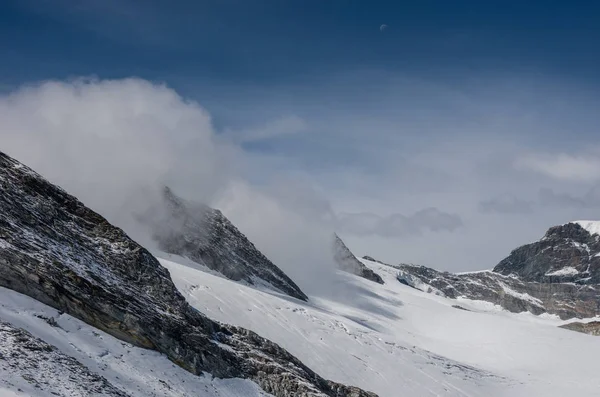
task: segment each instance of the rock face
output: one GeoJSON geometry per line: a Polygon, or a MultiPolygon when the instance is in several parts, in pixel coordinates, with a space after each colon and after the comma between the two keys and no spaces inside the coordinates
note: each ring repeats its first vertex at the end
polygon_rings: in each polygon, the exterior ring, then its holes
{"type": "MultiPolygon", "coordinates": [[[[77,360],[62,353],[52,346],[26,332],[0,320],[0,372],[10,375],[14,374],[27,382],[34,388],[48,390],[52,395],[84,396],[127,397],[128,395],[111,384],[104,378],[92,372],[77,360]]],[[[0,379],[0,386],[2,386],[5,379],[0,379]]]]}
{"type": "Polygon", "coordinates": [[[142,220],[151,226],[152,234],[160,249],[168,253],[182,256],[219,273],[231,280],[238,281],[284,293],[296,298],[306,301],[307,297],[293,281],[264,255],[219,211],[202,204],[188,202],[176,196],[169,188],[165,188],[162,195],[164,207],[153,216],[144,216],[142,220]]]}
{"type": "Polygon", "coordinates": [[[515,249],[491,271],[456,274],[441,272],[426,267],[402,264],[395,266],[398,270],[398,280],[405,284],[424,291],[452,298],[464,297],[470,299],[483,300],[499,305],[512,312],[528,311],[536,315],[544,313],[556,314],[563,319],[594,317],[600,313],[600,237],[596,232],[598,223],[586,221],[579,221],[551,228],[541,240],[515,249]]]}
{"type": "Polygon", "coordinates": [[[359,261],[339,237],[335,233],[333,245],[334,259],[339,268],[340,269],[347,272],[384,285],[383,279],[379,275],[359,261]]]}
{"type": "Polygon", "coordinates": [[[582,225],[590,227],[594,223],[587,221],[580,221],[550,228],[541,240],[515,249],[507,258],[503,260],[494,268],[494,272],[505,275],[514,275],[525,281],[544,283],[552,283],[571,282],[580,285],[593,285],[600,284],[600,236],[587,230],[582,225]]]}
{"type": "Polygon", "coordinates": [[[267,392],[279,397],[298,396],[375,396],[371,393],[324,380],[279,346],[247,330],[214,322],[190,306],[176,289],[168,273],[149,252],[76,199],[10,157],[0,154],[0,285],[24,294],[77,318],[122,340],[137,346],[157,350],[181,367],[195,374],[208,372],[218,377],[235,377],[251,379],[267,392]]]}
{"type": "Polygon", "coordinates": [[[454,299],[461,297],[470,299],[487,301],[501,306],[509,311],[517,313],[527,311],[537,315],[544,313],[556,314],[563,319],[592,317],[600,312],[600,291],[596,286],[588,285],[583,286],[570,283],[543,283],[525,282],[515,277],[509,277],[491,271],[462,274],[454,274],[446,272],[440,272],[426,267],[411,265],[399,265],[397,278],[400,282],[425,292],[432,293],[454,299]]]}
{"type": "Polygon", "coordinates": [[[600,336],[600,322],[596,321],[593,321],[588,323],[576,322],[569,323],[561,326],[563,328],[579,332],[584,333],[595,336],[600,336]]]}

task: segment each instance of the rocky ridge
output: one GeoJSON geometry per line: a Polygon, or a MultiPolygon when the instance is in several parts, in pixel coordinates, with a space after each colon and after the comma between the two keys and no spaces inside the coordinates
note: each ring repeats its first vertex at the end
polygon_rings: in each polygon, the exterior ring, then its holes
{"type": "MultiPolygon", "coordinates": [[[[422,266],[403,264],[394,266],[398,272],[398,281],[420,290],[454,299],[459,297],[490,302],[499,305],[512,312],[528,311],[537,315],[544,313],[554,314],[563,319],[594,317],[600,313],[600,235],[583,227],[590,226],[590,222],[575,222],[550,228],[542,239],[515,249],[491,271],[476,272],[456,274],[439,271],[422,266]]],[[[366,260],[374,260],[368,256],[366,260]]]]}
{"type": "Polygon", "coordinates": [[[163,208],[141,217],[140,220],[151,227],[152,236],[158,245],[159,249],[167,253],[185,257],[220,274],[229,279],[264,288],[274,290],[305,301],[307,297],[293,281],[254,246],[221,212],[206,205],[187,201],[175,195],[171,189],[164,187],[162,197],[163,208]]]}
{"type": "Polygon", "coordinates": [[[588,323],[578,322],[571,322],[560,327],[563,328],[595,336],[600,336],[600,321],[593,321],[588,323]]]}
{"type": "Polygon", "coordinates": [[[248,330],[217,323],[191,307],[177,290],[168,273],[148,251],[129,238],[122,230],[111,225],[102,217],[65,192],[14,159],[0,152],[0,285],[26,295],[77,318],[117,338],[137,346],[161,352],[177,365],[195,374],[206,372],[221,378],[235,377],[251,379],[267,392],[279,397],[328,396],[374,396],[374,394],[323,379],[282,348],[248,330]]]}
{"type": "Polygon", "coordinates": [[[334,260],[338,267],[340,269],[347,272],[384,285],[384,282],[380,275],[379,275],[371,269],[364,265],[349,249],[336,233],[334,236],[333,246],[334,260]]]}

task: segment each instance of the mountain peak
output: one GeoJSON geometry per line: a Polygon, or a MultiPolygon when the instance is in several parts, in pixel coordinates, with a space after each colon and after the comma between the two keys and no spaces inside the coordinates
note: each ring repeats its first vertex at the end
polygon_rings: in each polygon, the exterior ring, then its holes
{"type": "Polygon", "coordinates": [[[187,201],[177,196],[170,187],[164,186],[163,191],[162,210],[146,216],[141,220],[152,228],[153,239],[157,242],[159,249],[167,253],[185,257],[196,263],[219,273],[229,279],[272,290],[306,301],[308,298],[294,282],[279,268],[255,247],[253,243],[218,210],[201,203],[187,201]]]}
{"type": "Polygon", "coordinates": [[[347,272],[384,285],[384,282],[380,275],[379,275],[362,263],[350,250],[336,233],[334,233],[333,249],[334,255],[334,259],[339,269],[347,272]]]}

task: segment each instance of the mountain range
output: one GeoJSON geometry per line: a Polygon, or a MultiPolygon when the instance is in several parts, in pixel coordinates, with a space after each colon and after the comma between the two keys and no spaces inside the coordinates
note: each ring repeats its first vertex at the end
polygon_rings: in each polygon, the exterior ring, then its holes
{"type": "Polygon", "coordinates": [[[490,271],[453,274],[415,265],[389,265],[368,257],[358,259],[337,235],[332,236],[332,258],[340,271],[336,274],[353,294],[350,299],[307,295],[218,210],[180,198],[169,188],[163,188],[161,206],[138,218],[148,228],[159,249],[158,258],[85,204],[11,157],[0,154],[0,396],[263,396],[294,397],[315,396],[348,397],[409,395],[466,397],[471,396],[594,395],[600,387],[592,365],[600,350],[596,339],[600,306],[600,223],[580,220],[551,228],[539,241],[519,247],[490,271]]]}

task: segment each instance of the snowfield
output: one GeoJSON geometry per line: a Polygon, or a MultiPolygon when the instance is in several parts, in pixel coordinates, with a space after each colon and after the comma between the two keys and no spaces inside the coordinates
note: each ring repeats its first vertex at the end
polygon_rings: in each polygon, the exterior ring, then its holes
{"type": "Polygon", "coordinates": [[[203,272],[184,259],[164,254],[161,263],[168,268],[176,285],[192,305],[212,318],[251,329],[281,345],[320,374],[332,380],[354,385],[376,392],[382,397],[413,396],[489,396],[518,397],[575,395],[579,397],[599,396],[600,382],[595,364],[600,356],[599,338],[558,328],[563,322],[556,317],[548,315],[537,317],[527,313],[513,314],[491,304],[463,299],[453,300],[421,292],[396,281],[396,269],[370,261],[362,261],[385,279],[384,286],[340,271],[340,276],[352,291],[345,298],[331,299],[312,297],[308,303],[266,291],[260,291],[203,272]]]}
{"type": "MultiPolygon", "coordinates": [[[[600,385],[596,363],[600,353],[600,343],[597,337],[558,328],[563,322],[556,317],[548,315],[537,317],[527,313],[513,314],[489,303],[463,299],[453,300],[420,291],[397,282],[395,268],[364,260],[365,264],[383,277],[386,284],[382,285],[339,271],[340,283],[347,291],[331,297],[311,297],[307,303],[276,292],[259,290],[209,273],[185,258],[161,254],[161,263],[168,268],[176,285],[192,305],[213,319],[246,327],[278,343],[325,377],[376,392],[382,397],[412,396],[421,397],[437,396],[466,397],[598,396],[600,385]]],[[[0,289],[0,353],[0,396],[87,396],[92,387],[103,387],[104,396],[171,396],[241,397],[266,396],[253,382],[240,379],[217,379],[207,375],[197,377],[176,366],[159,353],[134,347],[30,298],[10,290],[0,289]],[[20,351],[19,357],[9,357],[18,339],[28,345],[45,342],[57,350],[33,348],[31,354],[20,351]],[[39,342],[23,341],[23,336],[7,338],[5,332],[11,328],[27,330],[39,342]]]]}

